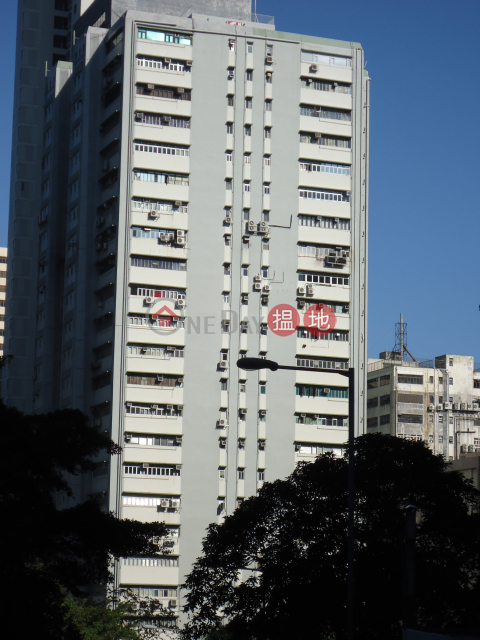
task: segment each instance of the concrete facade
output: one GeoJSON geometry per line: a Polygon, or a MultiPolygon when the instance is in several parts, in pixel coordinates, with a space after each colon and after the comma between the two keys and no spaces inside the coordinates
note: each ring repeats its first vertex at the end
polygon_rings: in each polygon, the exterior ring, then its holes
{"type": "Polygon", "coordinates": [[[391,359],[391,354],[385,352],[382,359],[368,361],[367,432],[381,432],[409,439],[425,441],[434,453],[444,455],[446,459],[457,460],[464,454],[480,451],[480,368],[471,356],[443,355],[430,361],[416,362],[397,361],[391,359]]]}
{"type": "MultiPolygon", "coordinates": [[[[121,517],[148,521],[162,519],[170,526],[172,555],[150,564],[138,559],[122,559],[115,568],[116,585],[132,587],[147,595],[155,591],[179,613],[179,587],[201,549],[201,541],[208,523],[219,522],[266,481],[287,476],[299,460],[312,460],[325,449],[341,453],[348,432],[348,380],[334,371],[354,366],[357,372],[357,433],[364,432],[366,411],[366,368],[369,79],[364,69],[364,52],[358,44],[274,31],[274,25],[248,22],[245,2],[202,2],[212,13],[168,12],[171,3],[122,3],[123,13],[110,29],[109,17],[113,4],[99,1],[79,7],[83,14],[72,18],[75,35],[69,62],[60,62],[47,74],[43,159],[50,158],[44,179],[50,190],[42,192],[38,231],[34,231],[39,266],[28,338],[36,347],[33,363],[23,371],[26,379],[35,366],[33,387],[7,387],[7,402],[42,413],[60,407],[78,407],[90,415],[94,424],[124,446],[123,452],[85,478],[72,479],[76,500],[92,495],[121,517]],[[336,313],[336,328],[326,339],[315,339],[304,327],[303,311],[316,302],[327,302],[336,313]],[[288,337],[276,336],[267,326],[268,313],[279,303],[298,308],[302,325],[288,337]],[[246,354],[313,368],[311,372],[240,372],[234,363],[246,354]]],[[[60,508],[69,502],[59,495],[60,508]]]]}

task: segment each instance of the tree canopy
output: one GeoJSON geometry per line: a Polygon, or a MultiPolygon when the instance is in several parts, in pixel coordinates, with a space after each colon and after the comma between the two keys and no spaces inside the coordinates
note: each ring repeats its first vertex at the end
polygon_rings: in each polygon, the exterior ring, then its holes
{"type": "MultiPolygon", "coordinates": [[[[186,581],[189,621],[183,632],[184,639],[219,636],[235,640],[265,640],[279,638],[341,640],[346,637],[346,605],[348,490],[347,476],[348,458],[336,458],[331,454],[324,454],[311,463],[300,463],[288,478],[265,484],[257,496],[248,499],[220,525],[212,523],[203,542],[203,552],[186,581]]],[[[418,507],[416,558],[418,627],[443,629],[480,628],[480,524],[477,510],[479,495],[469,480],[451,470],[442,457],[433,455],[425,444],[377,434],[359,436],[355,442],[356,488],[355,561],[355,624],[357,640],[393,639],[401,637],[402,614],[402,559],[405,507],[412,504],[418,507]]]]}
{"type": "MultiPolygon", "coordinates": [[[[3,525],[0,530],[0,542],[3,553],[1,565],[2,585],[2,604],[6,613],[3,619],[4,634],[19,638],[35,633],[51,639],[63,638],[66,610],[72,615],[74,605],[67,607],[65,592],[85,597],[85,588],[100,584],[106,585],[111,578],[110,563],[112,558],[135,556],[154,556],[164,553],[162,538],[167,530],[161,522],[147,523],[117,519],[114,514],[104,512],[93,498],[58,511],[55,504],[56,491],[72,495],[70,478],[94,470],[99,465],[92,460],[103,451],[105,456],[117,454],[121,449],[106,436],[90,425],[87,417],[79,411],[66,409],[43,415],[26,415],[0,402],[0,420],[3,430],[4,455],[0,475],[0,510],[3,525]]],[[[94,618],[98,613],[91,611],[82,617],[76,607],[76,620],[94,618]]],[[[76,636],[70,631],[66,637],[73,640],[76,636]]]]}

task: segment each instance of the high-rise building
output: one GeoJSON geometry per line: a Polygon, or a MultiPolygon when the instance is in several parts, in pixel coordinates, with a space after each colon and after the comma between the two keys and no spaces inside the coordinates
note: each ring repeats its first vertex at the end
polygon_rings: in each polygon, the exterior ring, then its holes
{"type": "Polygon", "coordinates": [[[41,413],[60,407],[78,407],[90,415],[95,425],[123,444],[123,452],[74,486],[77,499],[91,494],[122,517],[166,521],[171,531],[171,556],[150,561],[123,559],[116,568],[116,584],[163,597],[178,611],[179,586],[199,553],[206,525],[222,518],[267,481],[288,475],[297,461],[313,459],[322,450],[340,451],[347,438],[348,381],[336,371],[355,366],[357,432],[363,432],[366,409],[366,338],[369,81],[360,44],[276,31],[271,18],[251,15],[249,1],[208,0],[193,6],[190,1],[98,0],[73,6],[70,57],[50,68],[38,96],[39,109],[44,103],[43,149],[34,166],[41,176],[38,204],[38,228],[27,224],[31,239],[31,285],[9,291],[12,313],[8,331],[10,353],[25,347],[23,367],[12,369],[6,401],[41,413]],[[238,357],[246,354],[311,368],[311,372],[242,372],[234,366],[238,357]],[[313,336],[305,326],[304,311],[321,301],[333,309],[335,328],[327,335],[313,336]],[[275,333],[275,318],[267,319],[277,305],[284,305],[284,336],[275,333]],[[16,338],[17,311],[29,319],[16,338]],[[22,307],[23,294],[30,296],[27,308],[22,307]]]}
{"type": "Polygon", "coordinates": [[[443,355],[431,360],[402,360],[397,352],[381,352],[379,359],[368,359],[367,433],[381,432],[411,440],[425,442],[434,453],[443,455],[447,460],[457,460],[465,455],[480,452],[480,365],[475,363],[473,356],[443,355]]]}

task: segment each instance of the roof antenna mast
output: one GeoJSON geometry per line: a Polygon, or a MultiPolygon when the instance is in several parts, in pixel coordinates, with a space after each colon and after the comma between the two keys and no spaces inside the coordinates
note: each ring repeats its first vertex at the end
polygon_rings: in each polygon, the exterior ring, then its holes
{"type": "Polygon", "coordinates": [[[411,357],[414,362],[418,362],[416,358],[411,354],[407,347],[407,323],[404,323],[403,318],[403,312],[400,315],[400,322],[395,324],[395,346],[393,352],[401,361],[405,360],[405,352],[411,357]]]}

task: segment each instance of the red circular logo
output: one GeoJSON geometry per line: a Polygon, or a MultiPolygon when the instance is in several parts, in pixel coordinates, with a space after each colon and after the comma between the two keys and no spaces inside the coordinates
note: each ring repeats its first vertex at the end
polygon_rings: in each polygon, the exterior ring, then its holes
{"type": "Polygon", "coordinates": [[[273,333],[279,336],[284,337],[293,334],[300,324],[300,317],[298,311],[290,305],[286,304],[280,304],[273,307],[268,314],[268,326],[273,333]]]}
{"type": "Polygon", "coordinates": [[[327,304],[317,304],[310,306],[304,315],[304,323],[305,329],[315,336],[325,335],[331,332],[335,328],[337,319],[333,310],[327,304]]]}

